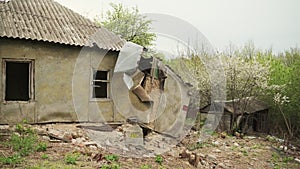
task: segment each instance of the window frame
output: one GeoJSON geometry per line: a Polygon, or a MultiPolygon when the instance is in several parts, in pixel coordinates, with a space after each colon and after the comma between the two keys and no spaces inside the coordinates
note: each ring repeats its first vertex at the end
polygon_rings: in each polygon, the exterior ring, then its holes
{"type": "Polygon", "coordinates": [[[35,71],[35,61],[32,59],[25,59],[3,58],[2,61],[2,102],[5,103],[25,103],[34,102],[35,100],[35,78],[34,79],[35,71]],[[7,78],[6,68],[7,62],[20,63],[28,63],[29,65],[29,80],[28,89],[29,99],[28,101],[14,100],[6,100],[6,76],[7,78]]]}
{"type": "Polygon", "coordinates": [[[92,67],[91,71],[90,88],[90,101],[110,101],[111,99],[111,93],[110,91],[112,70],[102,69],[93,69],[92,67]],[[93,91],[94,93],[94,82],[103,82],[107,83],[107,96],[106,98],[102,98],[92,97],[94,96],[93,91]],[[94,74],[99,71],[106,71],[107,73],[107,80],[95,80],[94,78],[94,74]]]}

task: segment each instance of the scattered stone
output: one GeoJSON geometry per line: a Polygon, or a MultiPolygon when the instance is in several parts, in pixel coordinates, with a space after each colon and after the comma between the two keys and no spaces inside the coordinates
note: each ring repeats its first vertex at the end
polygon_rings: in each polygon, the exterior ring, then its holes
{"type": "Polygon", "coordinates": [[[61,143],[63,141],[61,140],[53,139],[55,140],[52,139],[48,142],[55,143],[61,143]]]}
{"type": "Polygon", "coordinates": [[[221,153],[222,151],[220,149],[216,149],[211,152],[217,153],[221,153]]]}
{"type": "Polygon", "coordinates": [[[132,158],[128,158],[127,161],[128,162],[132,162],[134,160],[132,158]]]}
{"type": "Polygon", "coordinates": [[[97,146],[91,145],[88,147],[93,150],[97,150],[97,146]]]}
{"type": "Polygon", "coordinates": [[[67,142],[71,142],[72,138],[73,140],[72,134],[68,133],[64,133],[62,137],[61,136],[59,137],[63,139],[63,141],[67,142]]]}
{"type": "Polygon", "coordinates": [[[48,130],[48,134],[52,136],[56,136],[56,137],[60,135],[60,132],[56,130],[50,129],[48,130]]]}
{"type": "Polygon", "coordinates": [[[97,148],[97,143],[95,142],[84,142],[83,144],[86,146],[96,146],[97,148]]]}
{"type": "Polygon", "coordinates": [[[42,136],[42,139],[46,141],[50,141],[50,137],[48,136],[42,136]]]}
{"type": "Polygon", "coordinates": [[[300,164],[300,159],[296,158],[295,157],[295,161],[300,164]]]}
{"type": "Polygon", "coordinates": [[[241,138],[241,134],[237,132],[234,132],[234,136],[236,136],[236,138],[241,138]]]}
{"type": "Polygon", "coordinates": [[[213,141],[212,144],[213,146],[217,146],[221,144],[217,141],[213,141]]]}
{"type": "Polygon", "coordinates": [[[251,158],[251,160],[256,161],[257,161],[257,158],[251,158]]]}
{"type": "Polygon", "coordinates": [[[71,134],[73,139],[79,138],[79,136],[77,132],[74,132],[71,134]]]}
{"type": "Polygon", "coordinates": [[[237,147],[239,147],[239,144],[235,142],[233,145],[237,147]]]}
{"type": "Polygon", "coordinates": [[[76,143],[78,145],[83,143],[85,139],[81,137],[77,138],[76,139],[75,145],[76,143]]]}
{"type": "Polygon", "coordinates": [[[213,161],[217,160],[216,156],[209,154],[205,157],[208,159],[212,161],[213,161]]]}
{"type": "Polygon", "coordinates": [[[256,139],[258,137],[252,136],[247,136],[248,139],[256,139]]]}
{"type": "Polygon", "coordinates": [[[216,167],[216,169],[227,169],[228,167],[223,163],[219,163],[216,167]]]}
{"type": "Polygon", "coordinates": [[[223,131],[220,135],[221,138],[225,139],[227,136],[228,135],[224,132],[223,131]]]}
{"type": "Polygon", "coordinates": [[[130,151],[127,147],[123,147],[123,151],[128,151],[126,152],[130,151]]]}
{"type": "Polygon", "coordinates": [[[209,165],[207,164],[209,163],[204,160],[200,160],[200,163],[205,166],[209,165]]]}
{"type": "Polygon", "coordinates": [[[199,154],[195,154],[195,160],[193,165],[196,167],[197,167],[200,162],[201,158],[199,154]]]}
{"type": "Polygon", "coordinates": [[[206,157],[205,156],[205,155],[201,153],[197,153],[197,157],[198,155],[201,159],[206,157]]]}
{"type": "MultiPolygon", "coordinates": [[[[196,157],[195,154],[191,154],[188,160],[191,165],[195,166],[195,161],[196,157]]],[[[198,164],[198,163],[197,162],[197,164],[198,164]]]]}
{"type": "Polygon", "coordinates": [[[47,132],[42,128],[36,128],[35,130],[38,135],[47,135],[47,132]]]}
{"type": "Polygon", "coordinates": [[[172,149],[166,153],[168,154],[166,155],[170,155],[169,156],[177,158],[180,157],[178,151],[177,151],[173,149],[172,149]]]}
{"type": "Polygon", "coordinates": [[[182,158],[189,158],[191,156],[191,152],[189,150],[185,149],[182,151],[183,152],[178,155],[182,158]]]}
{"type": "Polygon", "coordinates": [[[10,128],[9,125],[0,125],[0,130],[8,130],[10,128]]]}
{"type": "Polygon", "coordinates": [[[79,132],[77,133],[78,137],[83,137],[84,136],[83,133],[79,132]]]}
{"type": "Polygon", "coordinates": [[[155,157],[156,155],[156,154],[152,152],[153,153],[143,154],[142,157],[146,158],[155,157]]]}
{"type": "Polygon", "coordinates": [[[289,149],[287,148],[289,147],[282,145],[278,147],[280,148],[279,149],[285,152],[289,149]]]}

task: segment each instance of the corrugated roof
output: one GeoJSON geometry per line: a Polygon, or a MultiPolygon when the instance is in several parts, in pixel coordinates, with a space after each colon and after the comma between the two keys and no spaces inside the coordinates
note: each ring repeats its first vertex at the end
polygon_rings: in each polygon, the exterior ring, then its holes
{"type": "Polygon", "coordinates": [[[81,46],[97,44],[99,48],[111,50],[120,50],[124,44],[123,40],[113,33],[104,28],[97,25],[88,19],[63,6],[52,0],[11,0],[7,2],[0,2],[0,37],[27,39],[51,42],[70,45],[81,46]]]}
{"type": "Polygon", "coordinates": [[[253,97],[247,97],[245,98],[232,100],[224,101],[217,101],[213,102],[213,107],[211,107],[211,104],[210,104],[206,106],[201,109],[201,112],[207,112],[216,110],[220,110],[220,108],[223,104],[225,110],[231,113],[240,114],[246,113],[249,114],[257,112],[268,109],[270,107],[264,103],[265,102],[260,101],[253,97]]]}

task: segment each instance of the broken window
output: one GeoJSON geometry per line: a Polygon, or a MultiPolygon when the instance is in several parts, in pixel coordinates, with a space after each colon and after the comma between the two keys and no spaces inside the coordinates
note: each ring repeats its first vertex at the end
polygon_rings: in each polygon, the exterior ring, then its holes
{"type": "Polygon", "coordinates": [[[8,60],[4,60],[4,69],[5,71],[3,75],[4,77],[5,85],[4,90],[5,88],[4,100],[7,101],[28,101],[32,99],[33,99],[33,80],[32,76],[33,74],[32,61],[22,61],[8,60]]]}
{"type": "Polygon", "coordinates": [[[93,76],[93,80],[92,85],[93,89],[92,98],[109,98],[109,71],[94,71],[93,76]]]}

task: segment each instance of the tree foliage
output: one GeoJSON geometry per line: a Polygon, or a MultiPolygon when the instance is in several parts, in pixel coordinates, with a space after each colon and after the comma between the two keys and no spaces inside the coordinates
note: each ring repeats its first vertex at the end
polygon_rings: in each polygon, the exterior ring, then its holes
{"type": "Polygon", "coordinates": [[[218,71],[224,71],[226,76],[226,86],[227,100],[235,100],[243,98],[252,97],[257,98],[269,104],[270,108],[269,113],[269,125],[272,133],[281,135],[279,136],[294,137],[300,133],[300,98],[300,50],[297,48],[293,48],[278,55],[273,54],[271,48],[270,50],[262,51],[256,49],[253,43],[249,43],[240,49],[233,49],[232,45],[229,53],[220,53],[215,56],[211,56],[195,54],[174,59],[169,62],[170,66],[187,81],[193,84],[196,89],[198,90],[201,97],[201,106],[207,105],[211,100],[211,78],[207,71],[206,72],[207,65],[203,64],[202,60],[205,59],[213,60],[217,58],[221,60],[223,69],[219,69],[218,71]]]}
{"type": "Polygon", "coordinates": [[[153,41],[155,40],[156,36],[154,33],[150,33],[151,26],[150,28],[150,26],[152,21],[146,18],[146,16],[141,15],[137,7],[133,8],[127,8],[125,7],[121,4],[115,4],[111,3],[110,6],[111,4],[112,9],[107,11],[105,16],[100,24],[102,25],[109,30],[115,33],[125,40],[130,41],[145,47],[149,47],[153,45],[153,41]]]}
{"type": "Polygon", "coordinates": [[[299,78],[300,70],[300,50],[297,48],[291,48],[290,50],[286,51],[278,56],[271,58],[271,67],[270,69],[271,73],[271,77],[269,83],[275,86],[278,86],[276,90],[273,90],[269,98],[269,103],[272,104],[272,116],[276,117],[272,124],[276,130],[281,132],[281,134],[291,137],[296,134],[300,132],[300,108],[299,103],[300,99],[300,76],[299,78]],[[284,125],[281,123],[284,122],[284,125]]]}

